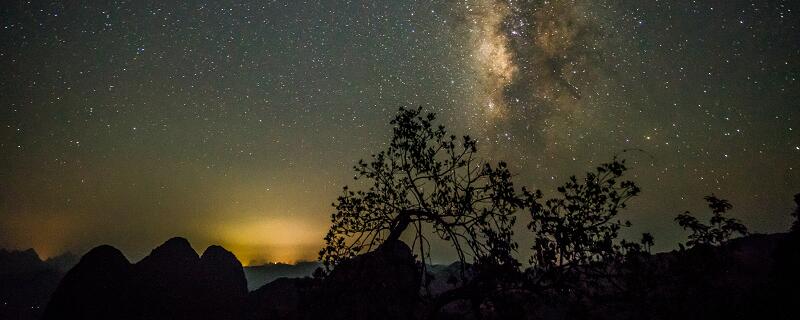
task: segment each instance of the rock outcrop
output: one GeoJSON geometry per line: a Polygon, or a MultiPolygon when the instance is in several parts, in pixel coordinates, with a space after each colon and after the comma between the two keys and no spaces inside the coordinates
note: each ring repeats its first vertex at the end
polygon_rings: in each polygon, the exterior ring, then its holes
{"type": "Polygon", "coordinates": [[[278,279],[250,293],[246,310],[246,319],[251,320],[277,319],[282,320],[311,319],[416,319],[420,313],[420,270],[409,247],[401,241],[387,242],[374,251],[357,256],[341,263],[324,279],[304,278],[286,278],[278,279]]]}
{"type": "Polygon", "coordinates": [[[376,250],[343,262],[335,268],[325,280],[319,293],[320,298],[315,305],[314,311],[318,317],[324,315],[329,319],[412,319],[417,316],[420,299],[420,270],[409,247],[401,241],[386,242],[376,250]]]}

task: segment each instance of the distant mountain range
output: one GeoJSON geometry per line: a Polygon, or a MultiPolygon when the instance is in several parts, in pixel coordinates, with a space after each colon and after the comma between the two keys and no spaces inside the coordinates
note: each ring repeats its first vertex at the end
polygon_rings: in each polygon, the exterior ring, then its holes
{"type": "Polygon", "coordinates": [[[30,249],[22,251],[0,249],[0,319],[39,319],[52,293],[65,273],[78,262],[79,257],[70,253],[51,258],[43,261],[34,249],[30,249]]]}
{"type": "Polygon", "coordinates": [[[295,264],[273,263],[269,263],[257,266],[250,266],[244,267],[244,271],[247,281],[249,290],[253,291],[266,284],[280,278],[298,278],[309,277],[313,274],[314,270],[322,265],[317,262],[299,262],[295,264]]]}
{"type": "Polygon", "coordinates": [[[0,275],[15,273],[23,273],[35,270],[48,269],[65,272],[74,266],[79,261],[80,257],[69,252],[65,253],[61,255],[42,260],[36,251],[33,248],[22,251],[18,250],[12,250],[0,249],[0,275]]]}

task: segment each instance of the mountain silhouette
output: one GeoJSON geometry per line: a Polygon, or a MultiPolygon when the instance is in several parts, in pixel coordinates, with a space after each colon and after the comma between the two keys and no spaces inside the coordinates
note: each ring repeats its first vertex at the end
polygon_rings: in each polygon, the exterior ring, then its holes
{"type": "Polygon", "coordinates": [[[246,280],[240,263],[233,254],[218,246],[209,247],[200,258],[185,238],[172,238],[155,249],[147,256],[136,264],[131,264],[120,251],[110,246],[101,246],[91,250],[63,279],[46,310],[43,319],[235,319],[239,317],[247,292],[246,280]]]}
{"type": "Polygon", "coordinates": [[[247,279],[249,290],[253,291],[264,285],[281,278],[297,278],[310,277],[317,268],[321,267],[320,263],[316,261],[308,261],[304,262],[299,262],[295,264],[277,263],[268,263],[260,265],[253,265],[244,267],[245,276],[247,279]]]}
{"type": "Polygon", "coordinates": [[[233,254],[220,246],[209,246],[200,258],[200,273],[199,278],[205,280],[200,285],[200,303],[205,308],[204,315],[207,319],[227,319],[235,316],[239,316],[248,293],[246,280],[241,264],[233,254]]]}
{"type": "Polygon", "coordinates": [[[16,319],[20,320],[39,319],[50,297],[67,270],[77,263],[77,257],[68,253],[42,261],[34,248],[21,251],[0,249],[0,319],[16,319]]]}
{"type": "Polygon", "coordinates": [[[199,292],[201,279],[199,278],[200,258],[185,238],[172,238],[151,251],[151,253],[135,265],[134,271],[131,275],[131,282],[128,289],[134,296],[130,298],[139,305],[132,311],[137,314],[137,318],[176,319],[184,315],[193,314],[195,310],[191,299],[196,299],[199,292]]]}
{"type": "Polygon", "coordinates": [[[34,249],[29,249],[22,251],[9,251],[4,249],[0,249],[0,275],[21,273],[33,270],[47,269],[47,265],[40,258],[34,249]]]}
{"type": "Polygon", "coordinates": [[[0,319],[16,319],[20,320],[39,319],[50,297],[64,274],[59,268],[41,260],[35,250],[31,249],[21,251],[0,249],[0,319]]]}
{"type": "Polygon", "coordinates": [[[80,262],[66,274],[51,298],[44,315],[43,319],[91,319],[112,318],[125,319],[127,278],[132,266],[122,253],[114,247],[103,245],[91,250],[81,258],[80,262]]]}
{"type": "Polygon", "coordinates": [[[49,267],[54,269],[62,273],[65,273],[79,262],[80,256],[76,255],[71,252],[66,252],[62,254],[57,256],[51,257],[44,261],[49,267]]]}

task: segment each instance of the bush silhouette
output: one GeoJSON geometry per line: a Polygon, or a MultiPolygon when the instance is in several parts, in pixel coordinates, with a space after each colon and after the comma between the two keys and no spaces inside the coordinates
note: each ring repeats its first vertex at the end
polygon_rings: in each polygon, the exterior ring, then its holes
{"type": "MultiPolygon", "coordinates": [[[[588,172],[582,180],[572,175],[567,183],[557,188],[558,196],[542,202],[542,191],[525,192],[532,220],[528,226],[533,235],[531,266],[527,271],[528,288],[535,294],[545,294],[567,302],[590,295],[592,291],[604,291],[613,282],[617,281],[624,263],[629,258],[636,258],[635,253],[647,253],[654,242],[652,235],[644,234],[640,244],[618,239],[620,228],[631,226],[630,222],[620,220],[617,216],[620,210],[626,207],[627,201],[639,194],[640,189],[634,182],[621,179],[627,169],[624,160],[615,159],[611,162],[602,164],[593,172],[588,172]]],[[[571,305],[569,310],[578,310],[577,306],[571,305]]]]}
{"type": "Polygon", "coordinates": [[[709,224],[704,224],[691,215],[689,211],[679,215],[674,219],[684,230],[688,230],[692,233],[688,237],[687,246],[694,247],[698,245],[709,246],[717,246],[732,238],[734,234],[739,234],[743,236],[748,234],[747,228],[739,220],[722,216],[729,210],[734,207],[726,200],[718,198],[712,194],[703,198],[708,202],[709,209],[712,209],[712,216],[709,221],[709,224]]]}

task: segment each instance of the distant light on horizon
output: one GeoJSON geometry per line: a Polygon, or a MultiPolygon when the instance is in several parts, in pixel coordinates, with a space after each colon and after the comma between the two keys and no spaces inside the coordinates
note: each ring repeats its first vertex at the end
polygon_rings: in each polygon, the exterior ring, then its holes
{"type": "Polygon", "coordinates": [[[299,262],[316,260],[316,253],[322,245],[326,226],[321,224],[316,224],[297,218],[288,217],[272,218],[263,218],[263,216],[223,225],[217,230],[220,244],[228,250],[234,253],[244,266],[267,263],[287,263],[291,264],[299,262]]]}

